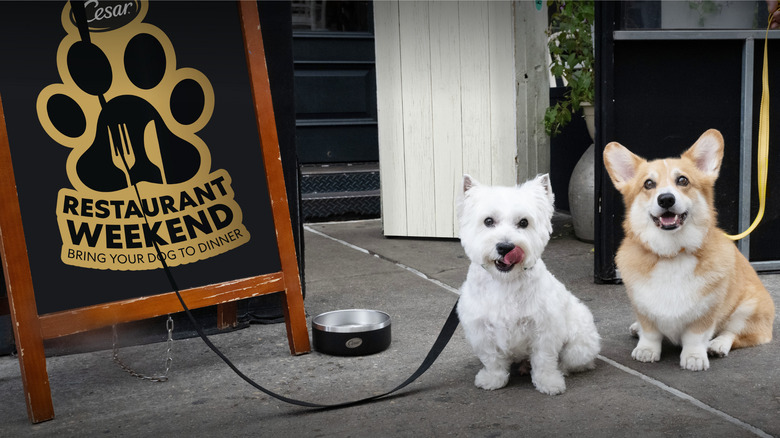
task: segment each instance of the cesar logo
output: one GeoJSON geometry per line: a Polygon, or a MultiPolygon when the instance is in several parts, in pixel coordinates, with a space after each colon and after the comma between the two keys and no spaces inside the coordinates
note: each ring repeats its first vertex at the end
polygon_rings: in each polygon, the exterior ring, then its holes
{"type": "MultiPolygon", "coordinates": [[[[131,22],[138,14],[140,10],[140,3],[136,0],[126,0],[122,1],[110,0],[89,0],[85,2],[85,10],[90,31],[97,32],[102,32],[117,29],[131,22]]],[[[71,20],[75,25],[76,22],[71,12],[71,20]]]]}

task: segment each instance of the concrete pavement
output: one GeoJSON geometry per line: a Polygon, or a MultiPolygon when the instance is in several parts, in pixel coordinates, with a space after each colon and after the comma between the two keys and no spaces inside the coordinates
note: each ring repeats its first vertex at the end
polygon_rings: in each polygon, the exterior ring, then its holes
{"type": "MultiPolygon", "coordinates": [[[[295,436],[309,437],[532,436],[620,437],[625,436],[780,436],[780,342],[776,323],[774,342],[764,346],[733,351],[726,359],[712,359],[710,371],[696,373],[683,371],[678,366],[679,347],[665,345],[660,363],[642,364],[629,358],[636,341],[627,332],[633,316],[622,285],[594,285],[592,245],[575,240],[565,216],[557,217],[554,238],[543,256],[550,270],[592,309],[604,345],[595,370],[567,377],[567,392],[558,396],[546,396],[534,390],[529,376],[513,376],[505,389],[485,392],[472,384],[480,365],[464,338],[461,327],[430,371],[407,388],[383,401],[345,409],[324,411],[290,406],[262,394],[239,379],[197,338],[174,341],[170,381],[154,384],[131,377],[112,363],[110,350],[48,358],[47,364],[57,418],[34,426],[28,423],[18,362],[14,357],[0,356],[0,436],[295,436]]],[[[468,262],[457,240],[383,238],[379,220],[309,225],[305,233],[306,308],[309,318],[326,311],[350,308],[378,309],[391,314],[393,340],[388,350],[374,355],[354,358],[328,356],[317,352],[297,357],[290,356],[283,324],[259,325],[210,338],[243,371],[263,385],[286,396],[321,403],[349,401],[388,391],[408,377],[420,364],[457,299],[457,289],[465,278],[468,262]]],[[[164,343],[122,348],[123,359],[138,370],[160,370],[164,353],[164,343]]],[[[776,302],[780,302],[780,275],[761,275],[776,302]]]]}

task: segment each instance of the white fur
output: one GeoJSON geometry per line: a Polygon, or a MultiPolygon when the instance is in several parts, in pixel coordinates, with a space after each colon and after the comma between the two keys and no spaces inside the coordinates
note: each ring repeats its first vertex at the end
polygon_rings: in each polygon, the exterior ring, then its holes
{"type": "Polygon", "coordinates": [[[600,349],[600,340],[590,310],[570,293],[547,269],[541,257],[552,230],[553,198],[547,174],[516,187],[484,187],[468,176],[464,177],[464,192],[458,204],[461,243],[471,262],[466,280],[461,288],[461,296],[457,310],[467,338],[484,367],[475,377],[475,386],[489,390],[501,388],[507,384],[511,364],[530,359],[532,382],[541,393],[558,394],[565,391],[564,374],[595,368],[594,360],[600,349]],[[497,269],[494,262],[502,256],[496,251],[499,243],[510,243],[522,249],[526,256],[507,273],[497,269]],[[489,216],[493,220],[490,227],[484,222],[489,216]],[[528,223],[527,227],[518,226],[524,218],[528,223]]]}
{"type": "Polygon", "coordinates": [[[721,294],[717,292],[704,296],[703,291],[711,285],[706,283],[706,278],[694,274],[699,260],[694,255],[682,254],[675,259],[661,260],[648,278],[637,281],[634,287],[632,298],[634,306],[643,314],[653,319],[658,329],[675,344],[680,345],[682,337],[690,324],[710,312],[713,306],[717,304],[721,294]],[[673,287],[668,279],[675,279],[673,287]]]}

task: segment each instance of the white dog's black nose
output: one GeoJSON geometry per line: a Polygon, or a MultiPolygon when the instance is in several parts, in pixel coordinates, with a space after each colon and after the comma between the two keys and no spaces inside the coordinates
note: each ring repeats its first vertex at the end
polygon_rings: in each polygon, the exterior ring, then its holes
{"type": "Polygon", "coordinates": [[[504,242],[496,244],[496,249],[499,255],[503,257],[505,255],[511,251],[515,248],[515,245],[511,243],[505,242],[504,242]]]}
{"type": "Polygon", "coordinates": [[[671,208],[675,204],[676,200],[674,195],[670,193],[661,193],[657,198],[657,202],[660,207],[666,209],[671,208]]]}

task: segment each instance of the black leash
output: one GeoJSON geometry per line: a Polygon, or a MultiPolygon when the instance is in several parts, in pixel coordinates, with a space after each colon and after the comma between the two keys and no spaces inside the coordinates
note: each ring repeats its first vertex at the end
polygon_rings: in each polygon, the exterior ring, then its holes
{"type": "MultiPolygon", "coordinates": [[[[413,374],[402,383],[393,389],[382,394],[360,399],[355,401],[326,405],[289,398],[276,393],[262,386],[246,375],[209,340],[183,300],[173,277],[165,261],[161,260],[166,274],[183,308],[198,334],[207,346],[242,379],[253,387],[268,395],[286,403],[309,408],[332,409],[344,408],[372,402],[390,395],[409,385],[426,372],[439,356],[444,349],[454,333],[459,323],[457,312],[457,302],[456,302],[438,336],[423,362],[413,374]]],[[[159,251],[156,242],[154,247],[159,251]]]]}
{"type": "MultiPolygon", "coordinates": [[[[153,241],[157,253],[169,282],[189,319],[200,337],[211,350],[242,379],[253,387],[270,396],[287,403],[304,407],[326,409],[344,408],[372,402],[390,395],[406,387],[426,372],[439,356],[448,343],[459,324],[459,318],[457,312],[457,300],[438,336],[424,360],[415,372],[401,384],[391,390],[379,395],[372,396],[354,401],[327,405],[293,399],[276,393],[262,386],[246,375],[210,341],[184,301],[174,278],[162,255],[157,242],[153,241]]],[[[140,204],[141,200],[137,185],[133,185],[140,204]]],[[[149,227],[148,221],[144,212],[145,224],[149,227]]]]}
{"type": "MultiPolygon", "coordinates": [[[[241,378],[253,387],[270,396],[287,403],[304,407],[326,409],[332,409],[349,407],[367,403],[383,398],[400,390],[413,382],[428,370],[444,349],[454,333],[459,323],[457,312],[457,301],[432,347],[421,365],[411,376],[398,386],[385,393],[349,402],[327,405],[303,401],[289,398],[276,393],[262,386],[246,375],[210,341],[184,301],[172,273],[163,256],[157,241],[153,238],[153,244],[168,280],[182,307],[199,336],[212,351],[241,378]]],[[[89,31],[86,18],[84,3],[77,1],[71,1],[71,6],[82,41],[90,43],[89,31]]],[[[140,206],[142,201],[136,182],[131,183],[140,206]]],[[[120,152],[123,164],[131,181],[130,170],[123,152],[120,152]]],[[[151,229],[145,211],[141,208],[146,226],[151,229]]],[[[106,102],[102,94],[98,96],[102,104],[106,102]]]]}
{"type": "MultiPolygon", "coordinates": [[[[286,403],[304,407],[326,409],[344,408],[372,402],[390,395],[406,387],[426,372],[439,356],[448,343],[459,324],[459,318],[457,312],[457,300],[438,336],[426,357],[416,371],[402,383],[393,389],[382,394],[361,399],[354,401],[327,405],[293,399],[276,393],[262,386],[246,375],[210,341],[184,301],[170,269],[162,256],[161,251],[156,241],[154,241],[154,246],[169,282],[189,319],[200,337],[211,350],[242,379],[253,387],[268,395],[286,403]]],[[[136,184],[132,185],[140,202],[140,194],[136,184]]],[[[148,228],[148,221],[144,213],[144,219],[148,228]]]]}

